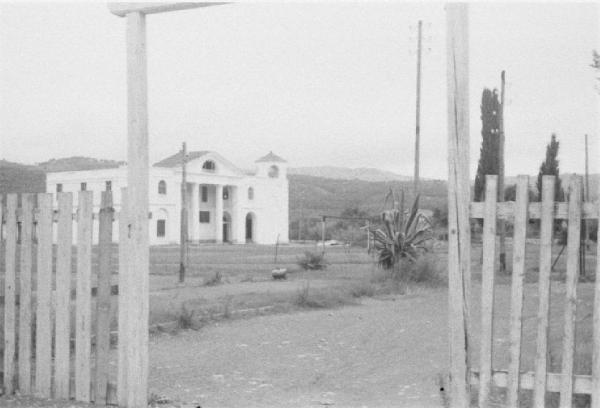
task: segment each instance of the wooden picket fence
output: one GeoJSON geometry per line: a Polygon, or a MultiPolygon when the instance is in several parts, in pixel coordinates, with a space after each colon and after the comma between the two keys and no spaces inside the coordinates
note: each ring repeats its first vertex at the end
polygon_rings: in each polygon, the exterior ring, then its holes
{"type": "Polygon", "coordinates": [[[103,192],[99,214],[93,214],[93,192],[79,191],[77,210],[74,214],[73,193],[57,193],[57,210],[55,210],[53,194],[7,194],[2,200],[0,211],[3,232],[2,237],[3,265],[0,269],[3,283],[3,321],[2,378],[3,394],[9,395],[17,391],[22,395],[30,395],[45,398],[68,399],[99,404],[113,403],[117,400],[115,386],[109,383],[111,353],[110,346],[111,323],[116,309],[111,307],[111,264],[113,211],[111,192],[103,192]],[[95,217],[98,219],[98,262],[94,266],[92,238],[95,217]],[[73,262],[73,227],[76,220],[76,256],[73,262]],[[56,227],[56,245],[52,242],[56,227]]]}
{"type": "Polygon", "coordinates": [[[592,375],[574,374],[575,337],[580,230],[582,219],[599,219],[599,203],[582,203],[581,181],[578,177],[569,184],[568,202],[554,202],[555,180],[553,176],[543,176],[542,202],[528,203],[528,176],[518,177],[516,201],[497,203],[497,176],[486,176],[486,200],[482,203],[470,203],[470,218],[483,219],[483,262],[482,269],[480,353],[479,370],[467,366],[471,385],[479,385],[479,407],[487,407],[494,404],[490,398],[492,386],[506,388],[506,407],[519,407],[519,390],[533,390],[533,407],[544,408],[547,392],[560,392],[560,407],[571,407],[574,393],[592,395],[592,408],[600,408],[600,279],[596,279],[593,321],[594,329],[592,375]],[[506,371],[493,368],[494,289],[496,250],[496,227],[497,219],[514,219],[513,254],[509,346],[509,363],[506,371]],[[548,343],[553,220],[568,220],[567,251],[564,314],[564,326],[561,373],[548,372],[548,343]],[[535,368],[534,372],[524,372],[521,367],[521,353],[524,295],[526,232],[529,219],[540,219],[539,290],[535,368]]]}

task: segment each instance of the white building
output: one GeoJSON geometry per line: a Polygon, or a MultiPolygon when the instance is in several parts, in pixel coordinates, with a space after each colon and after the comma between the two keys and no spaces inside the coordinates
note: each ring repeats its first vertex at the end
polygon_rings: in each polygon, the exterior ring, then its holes
{"type": "MultiPolygon", "coordinates": [[[[255,162],[255,169],[250,172],[241,170],[216,152],[206,151],[188,152],[186,187],[189,225],[188,235],[191,242],[214,242],[274,244],[278,238],[280,243],[288,243],[288,186],[286,161],[271,152],[255,162]]],[[[154,245],[179,243],[180,239],[181,196],[182,169],[181,162],[183,153],[179,152],[154,164],[149,171],[150,243],[154,245]]],[[[47,172],[46,192],[76,192],[82,190],[94,191],[94,212],[99,212],[101,192],[110,189],[113,194],[113,207],[120,212],[121,188],[127,185],[127,165],[117,167],[89,170],[47,172]]],[[[116,242],[118,235],[118,225],[114,222],[113,235],[116,242]]],[[[97,242],[97,229],[96,225],[93,239],[97,242]]],[[[73,194],[75,206],[77,201],[77,195],[73,194]]]]}

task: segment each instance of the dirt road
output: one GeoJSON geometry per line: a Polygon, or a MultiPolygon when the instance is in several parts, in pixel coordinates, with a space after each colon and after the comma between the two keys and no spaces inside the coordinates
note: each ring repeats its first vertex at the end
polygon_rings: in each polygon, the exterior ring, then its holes
{"type": "Polygon", "coordinates": [[[311,311],[230,321],[206,327],[199,331],[187,331],[174,335],[161,334],[151,340],[151,364],[150,387],[152,393],[189,403],[195,402],[204,407],[305,407],[330,405],[340,407],[441,407],[438,376],[447,370],[447,311],[437,306],[445,304],[446,290],[430,291],[415,295],[399,296],[394,300],[364,300],[362,305],[333,310],[311,311]]]}

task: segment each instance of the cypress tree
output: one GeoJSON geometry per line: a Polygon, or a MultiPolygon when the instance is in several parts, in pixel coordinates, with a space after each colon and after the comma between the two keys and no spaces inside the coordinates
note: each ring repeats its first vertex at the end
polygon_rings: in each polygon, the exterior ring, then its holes
{"type": "Polygon", "coordinates": [[[485,175],[499,175],[499,114],[500,104],[496,90],[492,91],[490,89],[484,88],[482,95],[481,110],[482,129],[481,133],[482,137],[482,142],[480,152],[480,157],[475,180],[474,193],[474,201],[483,201],[485,198],[485,175]]]}
{"type": "Polygon", "coordinates": [[[564,201],[564,193],[561,186],[561,181],[559,175],[559,162],[557,158],[559,147],[559,143],[556,138],[556,134],[552,134],[550,143],[546,146],[546,156],[540,167],[537,182],[537,186],[539,201],[541,201],[542,195],[542,175],[551,175],[555,176],[555,201],[564,201]]]}

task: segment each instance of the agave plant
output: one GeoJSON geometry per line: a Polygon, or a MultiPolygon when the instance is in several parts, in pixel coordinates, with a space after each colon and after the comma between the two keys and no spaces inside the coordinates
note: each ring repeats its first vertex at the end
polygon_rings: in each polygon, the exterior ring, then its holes
{"type": "Polygon", "coordinates": [[[432,239],[432,224],[428,217],[421,213],[418,208],[419,200],[419,195],[417,195],[409,212],[405,214],[402,203],[401,206],[391,190],[386,197],[386,203],[391,197],[393,200],[393,205],[391,210],[384,211],[381,216],[381,220],[382,228],[370,228],[369,230],[373,237],[374,247],[378,254],[378,264],[385,269],[389,269],[395,266],[402,260],[407,260],[410,262],[415,262],[421,253],[425,252],[427,249],[425,245],[428,240],[432,239]]]}

